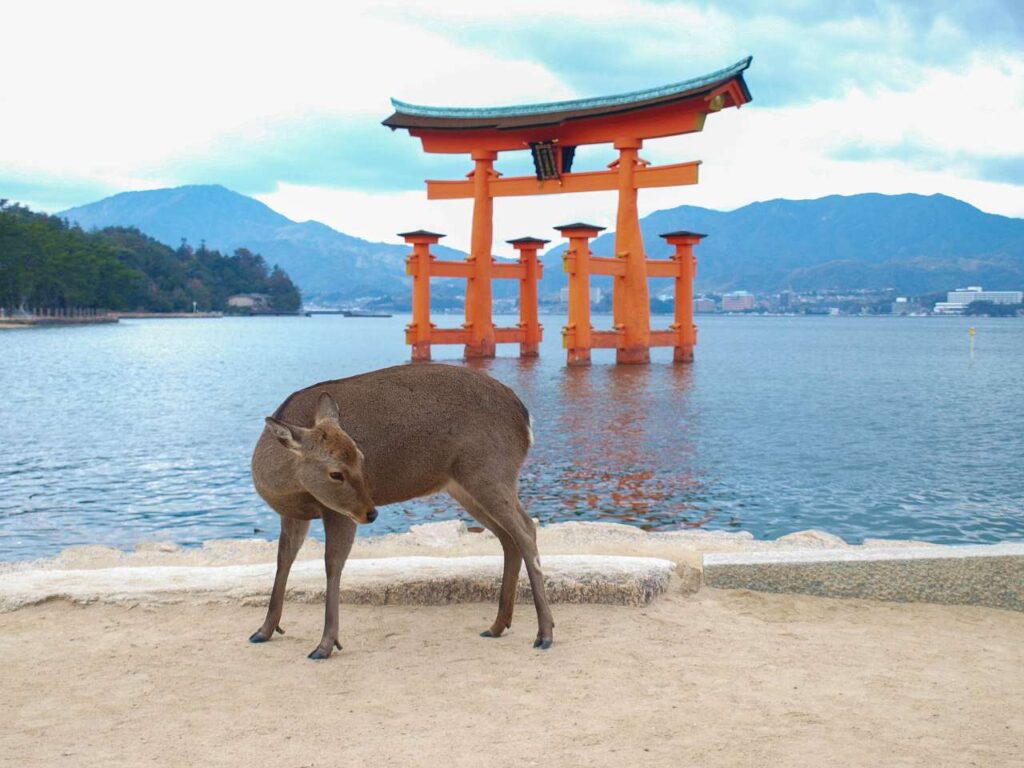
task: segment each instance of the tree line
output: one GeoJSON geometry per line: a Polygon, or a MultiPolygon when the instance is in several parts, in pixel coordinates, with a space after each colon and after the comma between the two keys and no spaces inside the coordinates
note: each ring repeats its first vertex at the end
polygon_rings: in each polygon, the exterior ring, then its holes
{"type": "Polygon", "coordinates": [[[266,294],[273,312],[296,312],[301,304],[300,292],[285,272],[276,266],[269,268],[262,256],[241,247],[229,256],[202,244],[196,249],[183,240],[176,250],[132,228],[112,227],[90,233],[58,217],[32,211],[26,207],[0,200],[0,306],[61,308],[76,307],[99,307],[110,310],[164,312],[191,311],[193,306],[202,311],[225,311],[229,295],[244,293],[266,294]]]}

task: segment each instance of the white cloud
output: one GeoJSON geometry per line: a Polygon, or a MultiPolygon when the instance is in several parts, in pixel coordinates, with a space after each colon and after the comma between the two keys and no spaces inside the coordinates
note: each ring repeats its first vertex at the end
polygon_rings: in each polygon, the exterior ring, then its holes
{"type": "MultiPolygon", "coordinates": [[[[480,45],[481,33],[506,18],[507,6],[459,0],[425,8],[409,2],[200,3],[148,4],[121,2],[74,3],[41,0],[5,7],[0,69],[7,74],[0,95],[0,177],[50,188],[128,190],[189,183],[185,166],[201,155],[273,144],[281,128],[302,120],[360,120],[372,125],[389,113],[388,95],[426,103],[472,104],[560,99],[576,95],[556,70],[496,46],[480,45]]],[[[838,44],[849,39],[850,50],[836,51],[847,62],[869,54],[907,64],[904,86],[849,85],[835,97],[789,107],[751,106],[710,116],[704,133],[649,143],[643,154],[655,162],[704,161],[699,186],[641,192],[642,212],[686,203],[730,209],[755,200],[862,192],[944,192],[994,212],[1024,217],[1021,186],[973,179],[967,158],[1021,157],[1024,131],[1024,59],[1018,54],[991,54],[942,68],[909,61],[902,50],[919,32],[896,12],[820,22],[817,29],[838,44]],[[910,162],[909,149],[938,158],[931,165],[910,162]],[[862,47],[871,37],[880,40],[876,51],[862,47]]],[[[687,42],[689,56],[720,58],[723,64],[745,51],[752,24],[767,46],[791,45],[794,57],[812,55],[800,45],[801,21],[782,12],[738,18],[711,7],[667,6],[657,3],[524,0],[515,7],[518,17],[558,26],[579,18],[592,25],[703,30],[701,38],[687,42]]],[[[394,232],[421,226],[448,232],[450,245],[467,247],[470,215],[468,202],[427,202],[423,190],[389,193],[282,184],[262,200],[295,219],[314,218],[368,239],[395,241],[394,232]]],[[[497,242],[527,233],[548,238],[552,226],[574,218],[614,226],[615,195],[605,193],[495,201],[497,242]]],[[[962,39],[962,30],[940,16],[922,35],[938,44],[962,39]]],[[[650,55],[669,38],[655,34],[637,44],[637,54],[650,55]]],[[[64,200],[58,190],[47,198],[69,204],[89,200],[64,200]]]]}
{"type": "MultiPolygon", "coordinates": [[[[971,158],[992,159],[1024,155],[1020,137],[1024,135],[1024,60],[1005,59],[985,62],[975,60],[961,73],[931,69],[917,87],[907,90],[880,88],[870,91],[851,89],[845,96],[800,106],[771,109],[752,106],[711,115],[702,134],[650,142],[644,154],[656,162],[703,159],[701,185],[684,191],[687,197],[709,207],[733,208],[751,201],[781,197],[802,198],[863,192],[943,194],[959,197],[987,211],[1024,217],[1024,197],[1019,186],[971,178],[964,172],[971,158]],[[935,163],[915,163],[922,155],[937,158],[935,163]],[[865,159],[853,159],[859,150],[865,159]]],[[[668,203],[674,196],[659,191],[655,197],[668,203]]]]}
{"type": "Polygon", "coordinates": [[[265,141],[267,126],[282,118],[301,119],[303,115],[353,117],[377,122],[389,113],[388,96],[444,102],[457,82],[457,100],[488,100],[496,90],[512,101],[532,98],[538,89],[556,99],[572,95],[556,76],[533,62],[503,58],[378,14],[373,3],[294,3],[290,5],[243,3],[59,3],[42,1],[5,8],[0,68],[6,75],[0,94],[0,172],[13,176],[48,175],[97,180],[112,186],[149,176],[153,186],[172,181],[164,176],[176,161],[225,144],[265,141]]]}

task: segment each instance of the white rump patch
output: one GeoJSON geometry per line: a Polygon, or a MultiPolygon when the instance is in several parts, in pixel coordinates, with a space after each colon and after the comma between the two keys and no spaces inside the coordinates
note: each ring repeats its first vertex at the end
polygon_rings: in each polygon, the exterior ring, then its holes
{"type": "Polygon", "coordinates": [[[533,419],[532,414],[528,414],[528,442],[531,448],[534,444],[533,419]]]}

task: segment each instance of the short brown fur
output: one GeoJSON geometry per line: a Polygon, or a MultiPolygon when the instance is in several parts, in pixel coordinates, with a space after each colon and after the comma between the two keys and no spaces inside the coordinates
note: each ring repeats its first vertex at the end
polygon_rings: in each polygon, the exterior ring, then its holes
{"type": "Polygon", "coordinates": [[[483,636],[499,637],[511,622],[520,567],[525,560],[540,626],[534,646],[547,649],[552,643],[553,621],[544,590],[534,527],[517,497],[518,476],[532,440],[528,411],[513,391],[485,374],[453,365],[420,364],[399,366],[344,379],[324,382],[293,393],[269,418],[253,454],[252,469],[255,488],[282,519],[277,572],[265,623],[250,639],[254,642],[266,642],[279,627],[288,573],[313,518],[323,519],[326,535],[327,599],[324,634],[310,658],[327,658],[338,644],[340,574],[352,546],[357,524],[372,522],[377,516],[376,508],[445,490],[502,542],[505,561],[497,619],[483,636]]]}

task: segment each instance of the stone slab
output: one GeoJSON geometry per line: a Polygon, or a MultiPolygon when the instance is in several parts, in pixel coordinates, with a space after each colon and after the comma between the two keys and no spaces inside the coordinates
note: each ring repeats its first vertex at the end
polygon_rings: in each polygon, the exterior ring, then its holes
{"type": "Polygon", "coordinates": [[[883,547],[828,549],[799,549],[753,552],[704,554],[703,581],[709,587],[785,593],[799,593],[838,598],[861,598],[891,601],[978,605],[1024,612],[1024,543],[1003,543],[995,545],[941,547],[883,547]]]}
{"type": "MultiPolygon", "coordinates": [[[[112,603],[239,602],[245,604],[266,604],[276,568],[273,563],[220,566],[156,566],[61,570],[37,569],[0,573],[0,613],[58,598],[80,603],[112,603]]],[[[401,557],[349,560],[342,575],[342,602],[372,604],[437,604],[497,601],[503,564],[501,556],[472,556],[468,557],[401,557]]],[[[586,555],[555,555],[543,558],[546,591],[551,602],[644,605],[667,590],[677,566],[671,561],[657,558],[586,555]]],[[[324,563],[307,559],[294,564],[289,581],[289,601],[320,602],[325,598],[324,563]]],[[[519,601],[533,600],[524,568],[519,583],[519,601]]]]}

